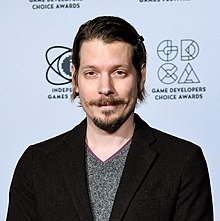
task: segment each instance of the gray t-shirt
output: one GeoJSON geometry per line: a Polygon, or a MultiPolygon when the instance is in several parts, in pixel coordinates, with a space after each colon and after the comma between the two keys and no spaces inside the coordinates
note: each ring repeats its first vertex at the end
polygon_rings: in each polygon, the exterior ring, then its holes
{"type": "Polygon", "coordinates": [[[109,220],[116,193],[120,182],[121,177],[124,167],[126,159],[129,149],[131,141],[129,141],[116,153],[104,162],[97,158],[88,146],[86,146],[86,164],[87,174],[88,190],[90,198],[91,205],[94,221],[107,221],[109,220]]]}

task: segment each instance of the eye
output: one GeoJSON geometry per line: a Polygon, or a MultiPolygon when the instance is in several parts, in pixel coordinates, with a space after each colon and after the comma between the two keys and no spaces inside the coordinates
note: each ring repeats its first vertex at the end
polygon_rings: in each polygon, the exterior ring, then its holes
{"type": "Polygon", "coordinates": [[[95,74],[95,72],[91,71],[87,72],[84,74],[87,75],[91,76],[95,74]]]}
{"type": "Polygon", "coordinates": [[[85,77],[89,78],[93,78],[97,76],[97,73],[94,71],[88,71],[84,73],[85,77]]]}
{"type": "Polygon", "coordinates": [[[125,77],[126,76],[126,72],[121,70],[116,70],[113,74],[114,76],[119,77],[125,77]]]}

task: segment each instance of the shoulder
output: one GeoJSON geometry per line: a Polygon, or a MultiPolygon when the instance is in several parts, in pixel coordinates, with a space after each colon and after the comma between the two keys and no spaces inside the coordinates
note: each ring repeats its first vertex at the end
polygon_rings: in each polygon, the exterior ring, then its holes
{"type": "Polygon", "coordinates": [[[157,151],[161,158],[162,159],[168,163],[173,166],[178,165],[185,168],[191,168],[190,171],[193,167],[198,168],[204,168],[201,170],[206,170],[207,164],[206,166],[206,162],[202,148],[198,145],[190,141],[175,136],[156,129],[152,128],[152,133],[154,134],[155,138],[155,142],[156,143],[152,144],[151,148],[157,151]]]}
{"type": "Polygon", "coordinates": [[[147,143],[150,148],[154,150],[161,155],[164,155],[172,157],[177,157],[182,159],[193,155],[202,155],[202,151],[201,147],[194,143],[185,139],[183,139],[174,135],[165,132],[151,127],[144,121],[139,117],[137,116],[138,120],[135,121],[139,122],[137,124],[137,133],[139,134],[138,139],[139,139],[143,140],[141,141],[147,143]]]}
{"type": "Polygon", "coordinates": [[[173,177],[182,177],[179,179],[191,179],[193,177],[203,177],[204,179],[208,178],[208,172],[206,160],[201,147],[196,144],[189,141],[185,139],[180,138],[157,129],[151,127],[145,122],[141,120],[138,126],[135,137],[135,146],[140,145],[145,149],[150,149],[155,153],[154,170],[158,172],[159,171],[163,171],[164,174],[172,174],[173,177]]]}
{"type": "Polygon", "coordinates": [[[85,129],[85,120],[84,120],[79,124],[77,125],[72,129],[68,131],[48,139],[31,145],[25,150],[21,158],[25,157],[35,157],[33,158],[39,157],[37,158],[44,156],[58,154],[64,150],[68,143],[73,143],[71,144],[76,145],[78,143],[83,141],[84,137],[85,129]]]}
{"type": "Polygon", "coordinates": [[[198,151],[202,149],[196,144],[186,139],[181,138],[171,134],[165,132],[154,128],[151,128],[152,133],[154,134],[155,140],[155,147],[157,147],[159,149],[160,146],[167,146],[165,147],[173,151],[178,150],[176,151],[181,152],[182,150],[187,151],[191,151],[193,150],[198,151]]]}

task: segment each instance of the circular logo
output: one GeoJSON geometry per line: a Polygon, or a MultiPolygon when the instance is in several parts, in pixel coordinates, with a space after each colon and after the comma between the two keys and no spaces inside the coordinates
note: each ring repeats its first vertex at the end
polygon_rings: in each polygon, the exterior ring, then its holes
{"type": "Polygon", "coordinates": [[[158,45],[157,52],[159,58],[164,61],[170,61],[176,58],[176,57],[178,53],[178,47],[172,45],[172,41],[170,40],[165,40],[163,41],[158,45]]]}
{"type": "Polygon", "coordinates": [[[45,57],[46,55],[46,60],[49,66],[48,67],[46,73],[46,78],[49,83],[55,85],[62,85],[67,84],[71,82],[71,49],[67,47],[61,46],[52,46],[54,47],[50,47],[46,52],[45,57]]]}
{"type": "Polygon", "coordinates": [[[161,66],[160,67],[158,70],[158,77],[161,82],[165,84],[171,84],[175,82],[178,78],[178,75],[177,77],[176,72],[178,69],[174,64],[170,63],[166,63],[161,66]]]}

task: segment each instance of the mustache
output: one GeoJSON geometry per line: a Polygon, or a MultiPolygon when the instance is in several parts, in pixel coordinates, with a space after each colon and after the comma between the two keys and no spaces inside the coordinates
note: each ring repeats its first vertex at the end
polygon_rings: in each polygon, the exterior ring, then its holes
{"type": "Polygon", "coordinates": [[[126,100],[122,98],[101,98],[96,100],[94,99],[89,101],[89,105],[103,106],[108,105],[122,105],[127,104],[126,100]]]}

